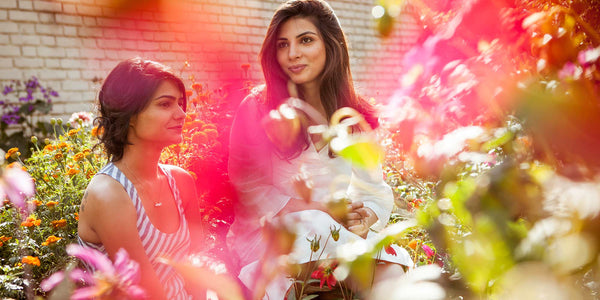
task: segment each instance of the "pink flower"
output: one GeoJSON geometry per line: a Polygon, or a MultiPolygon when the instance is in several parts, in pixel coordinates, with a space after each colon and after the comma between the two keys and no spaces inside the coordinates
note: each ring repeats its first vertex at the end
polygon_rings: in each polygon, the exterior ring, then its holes
{"type": "MultiPolygon", "coordinates": [[[[76,257],[90,266],[95,270],[91,275],[79,269],[72,270],[69,277],[72,281],[83,280],[86,286],[78,289],[72,293],[71,299],[95,299],[101,297],[117,297],[117,295],[126,295],[132,299],[142,299],[146,297],[146,293],[138,284],[141,278],[139,264],[129,258],[127,253],[124,249],[120,249],[116,252],[114,265],[107,256],[96,250],[71,243],[67,248],[67,253],[72,256],[76,257]]],[[[48,291],[52,289],[60,282],[64,279],[64,272],[57,272],[42,282],[40,286],[44,291],[48,291]]]]}
{"type": "Polygon", "coordinates": [[[76,128],[80,127],[79,119],[80,121],[81,119],[81,126],[91,126],[93,121],[93,114],[92,114],[88,112],[80,111],[82,112],[76,112],[72,114],[69,120],[69,123],[73,126],[71,127],[76,128]]]}
{"type": "Polygon", "coordinates": [[[20,167],[14,166],[15,167],[6,168],[3,173],[0,170],[0,200],[7,198],[16,206],[24,210],[26,204],[25,199],[34,195],[35,193],[35,188],[33,180],[29,174],[21,169],[20,167]]]}
{"type": "Polygon", "coordinates": [[[428,245],[424,244],[423,243],[422,248],[426,254],[428,258],[429,257],[430,257],[434,255],[435,254],[434,252],[428,245]]]}

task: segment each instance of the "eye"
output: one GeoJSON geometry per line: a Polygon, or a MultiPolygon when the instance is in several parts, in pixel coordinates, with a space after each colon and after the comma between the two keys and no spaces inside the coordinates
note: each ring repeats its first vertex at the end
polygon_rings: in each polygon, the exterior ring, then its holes
{"type": "Polygon", "coordinates": [[[171,105],[171,102],[169,101],[162,101],[163,102],[159,102],[158,106],[159,104],[160,107],[167,108],[171,105]]]}
{"type": "Polygon", "coordinates": [[[280,49],[284,48],[288,46],[288,42],[278,42],[276,45],[278,49],[280,49]]]}
{"type": "Polygon", "coordinates": [[[301,43],[305,44],[309,43],[313,41],[313,38],[306,36],[304,37],[302,37],[301,42],[301,43]]]}

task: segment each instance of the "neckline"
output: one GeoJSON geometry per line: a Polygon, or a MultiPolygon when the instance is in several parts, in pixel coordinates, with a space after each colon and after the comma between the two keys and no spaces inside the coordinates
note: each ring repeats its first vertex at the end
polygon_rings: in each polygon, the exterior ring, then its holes
{"type": "Polygon", "coordinates": [[[178,220],[178,224],[175,230],[171,232],[167,232],[162,230],[155,225],[150,218],[146,211],[146,208],[143,203],[137,189],[133,183],[122,171],[118,166],[111,162],[111,163],[125,179],[129,182],[131,187],[135,193],[136,197],[135,201],[139,201],[141,209],[140,213],[146,218],[152,227],[161,233],[171,235],[176,233],[182,228],[183,215],[181,211],[180,205],[178,197],[176,197],[173,184],[175,184],[170,175],[170,171],[169,173],[162,164],[158,164],[160,170],[167,179],[168,185],[176,207],[178,220]]]}

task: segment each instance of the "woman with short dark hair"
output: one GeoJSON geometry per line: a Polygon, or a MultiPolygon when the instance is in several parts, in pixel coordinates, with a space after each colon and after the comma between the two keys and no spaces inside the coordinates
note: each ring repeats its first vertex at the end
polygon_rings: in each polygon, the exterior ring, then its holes
{"type": "Polygon", "coordinates": [[[100,142],[109,156],[109,163],[92,178],[82,200],[79,214],[78,239],[81,245],[96,249],[113,258],[120,248],[124,248],[132,259],[140,263],[141,275],[141,284],[151,299],[191,299],[190,294],[186,291],[183,278],[171,267],[160,262],[160,256],[175,260],[184,258],[190,250],[190,226],[184,210],[192,214],[198,209],[194,181],[190,174],[179,167],[159,164],[160,154],[164,147],[181,142],[185,116],[186,96],[183,82],[166,67],[156,62],[139,58],[134,58],[120,62],[106,78],[98,95],[100,115],[97,120],[100,142]]]}

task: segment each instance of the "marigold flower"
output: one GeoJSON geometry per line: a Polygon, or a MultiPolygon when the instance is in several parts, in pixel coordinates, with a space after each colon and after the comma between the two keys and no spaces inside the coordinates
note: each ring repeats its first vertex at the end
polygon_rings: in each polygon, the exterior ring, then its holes
{"type": "Polygon", "coordinates": [[[18,153],[19,148],[13,147],[15,148],[11,148],[6,152],[5,157],[5,159],[9,159],[12,155],[18,153]]]}
{"type": "Polygon", "coordinates": [[[241,67],[244,71],[246,71],[250,68],[250,64],[246,63],[244,64],[242,64],[241,67]]]}
{"type": "Polygon", "coordinates": [[[21,262],[25,264],[33,265],[38,266],[42,265],[41,264],[40,261],[38,257],[30,256],[26,256],[24,257],[23,257],[21,262]]]}
{"type": "Polygon", "coordinates": [[[26,202],[28,202],[28,203],[36,206],[37,207],[41,205],[43,203],[39,200],[37,199],[33,199],[26,202]]]}
{"type": "Polygon", "coordinates": [[[41,220],[36,218],[35,216],[30,216],[26,218],[26,220],[21,223],[21,226],[26,227],[38,226],[41,224],[41,220]]]}
{"type": "Polygon", "coordinates": [[[192,84],[192,89],[196,91],[198,93],[200,93],[201,92],[203,88],[201,84],[197,83],[193,83],[195,84],[192,84]]]}
{"type": "Polygon", "coordinates": [[[82,128],[76,128],[78,129],[73,129],[69,130],[68,135],[69,136],[73,136],[77,134],[81,129],[82,128]]]}
{"type": "Polygon", "coordinates": [[[408,245],[410,248],[415,249],[417,248],[418,242],[417,240],[411,240],[408,245]]]}
{"type": "Polygon", "coordinates": [[[55,206],[59,203],[56,201],[50,201],[46,203],[46,206],[50,208],[56,207],[55,206]]]}
{"type": "Polygon", "coordinates": [[[207,128],[209,129],[204,130],[204,132],[210,140],[216,139],[218,136],[218,131],[211,128],[207,128]]]}
{"type": "Polygon", "coordinates": [[[48,144],[44,147],[43,151],[46,152],[50,152],[56,149],[55,148],[52,144],[48,144]]]}
{"type": "Polygon", "coordinates": [[[46,240],[46,241],[41,244],[44,246],[46,246],[51,245],[57,242],[62,239],[61,237],[57,237],[53,235],[50,235],[46,240]]]}
{"type": "Polygon", "coordinates": [[[71,176],[76,174],[80,173],[80,170],[76,168],[69,168],[67,171],[67,175],[71,176]]]}
{"type": "Polygon", "coordinates": [[[86,156],[90,155],[91,154],[91,150],[87,148],[83,150],[82,149],[82,153],[86,156]]]}
{"type": "Polygon", "coordinates": [[[324,263],[319,266],[317,270],[316,270],[311,274],[311,278],[320,279],[320,288],[322,289],[325,282],[330,289],[336,285],[337,281],[333,273],[337,267],[339,262],[335,261],[331,263],[324,263]]]}
{"type": "Polygon", "coordinates": [[[68,148],[69,144],[68,146],[68,143],[67,143],[63,141],[63,142],[60,143],[56,146],[59,148],[68,148]]]}
{"type": "Polygon", "coordinates": [[[0,236],[0,247],[2,247],[6,241],[10,240],[11,238],[12,237],[0,236]]]}
{"type": "MultiPolygon", "coordinates": [[[[78,221],[79,219],[78,212],[76,212],[74,213],[75,219],[76,220],[78,221]]],[[[66,224],[66,221],[65,222],[66,224]]]]}
{"type": "MultiPolygon", "coordinates": [[[[57,229],[65,227],[67,225],[67,221],[65,219],[61,219],[59,220],[55,220],[51,221],[51,226],[55,229],[57,229]]],[[[77,221],[78,219],[78,214],[77,216],[77,221]]]]}
{"type": "Polygon", "coordinates": [[[58,154],[57,152],[54,156],[54,159],[57,161],[59,161],[63,159],[63,155],[60,151],[58,154]]]}
{"type": "Polygon", "coordinates": [[[204,132],[195,132],[192,137],[192,141],[194,144],[201,145],[205,144],[208,141],[207,136],[204,132]]]}
{"type": "Polygon", "coordinates": [[[193,91],[189,90],[186,90],[185,92],[187,97],[191,97],[193,95],[193,91]]]}
{"type": "Polygon", "coordinates": [[[76,162],[81,160],[85,158],[85,154],[83,152],[79,152],[73,156],[74,161],[76,161],[76,162]]]}

